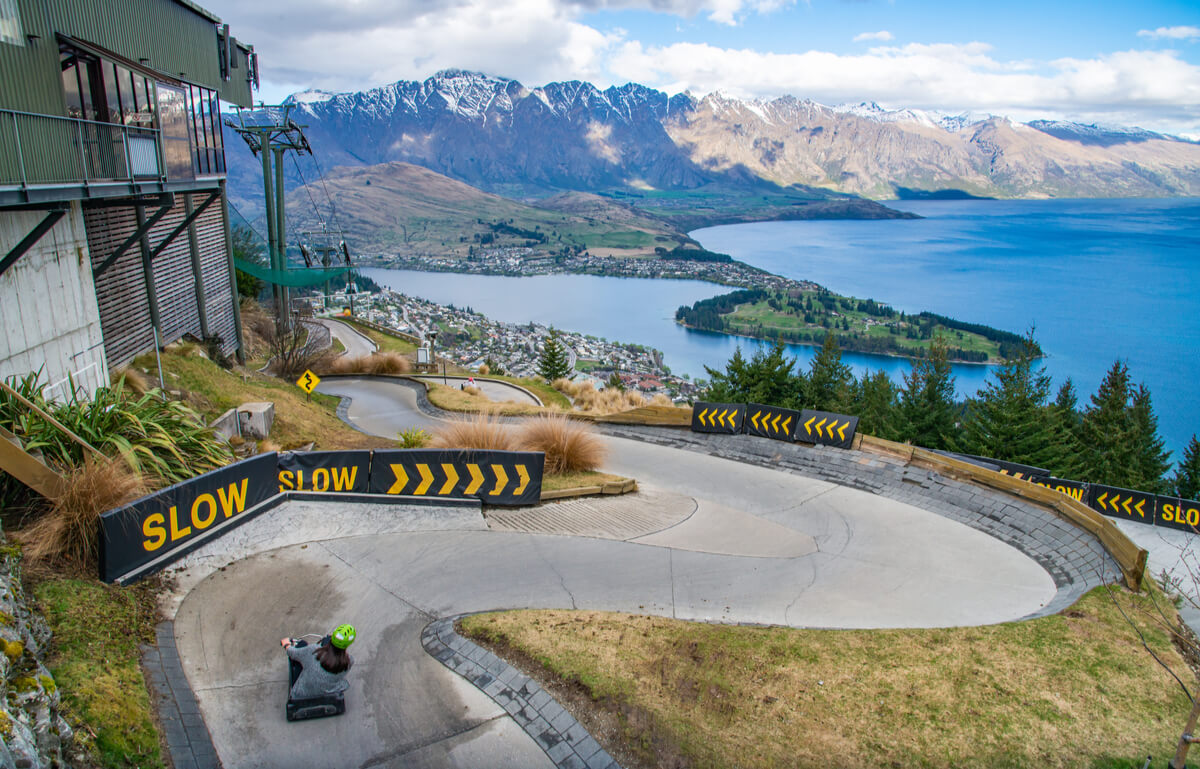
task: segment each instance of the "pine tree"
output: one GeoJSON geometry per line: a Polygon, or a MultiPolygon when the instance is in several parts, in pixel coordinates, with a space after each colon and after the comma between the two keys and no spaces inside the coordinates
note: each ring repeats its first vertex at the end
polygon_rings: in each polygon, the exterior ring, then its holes
{"type": "Polygon", "coordinates": [[[551,383],[558,379],[568,377],[571,373],[569,358],[567,351],[559,339],[559,332],[551,326],[544,345],[538,368],[538,374],[551,383]]]}
{"type": "Polygon", "coordinates": [[[743,356],[739,345],[728,362],[723,372],[705,366],[705,370],[709,378],[709,385],[701,395],[702,399],[711,402],[747,402],[745,381],[746,377],[746,362],[743,356]]]}
{"type": "Polygon", "coordinates": [[[827,331],[820,351],[811,364],[804,395],[804,403],[815,410],[841,412],[848,407],[850,385],[853,379],[850,367],[842,361],[841,349],[831,331],[827,331]]]}
{"type": "Polygon", "coordinates": [[[1129,416],[1130,386],[1127,366],[1118,359],[1108,371],[1085,411],[1081,426],[1081,434],[1087,453],[1085,480],[1115,486],[1124,486],[1127,481],[1127,470],[1134,464],[1131,440],[1132,425],[1129,416]]]}
{"type": "Polygon", "coordinates": [[[947,357],[948,347],[941,335],[935,335],[931,340],[926,357],[913,360],[913,370],[904,376],[905,386],[901,395],[899,412],[902,424],[901,433],[904,438],[916,445],[931,449],[953,449],[957,407],[954,400],[955,382],[947,357]]]}
{"type": "Polygon", "coordinates": [[[899,390],[886,373],[881,370],[873,373],[865,373],[861,379],[853,382],[850,389],[850,399],[846,413],[855,414],[860,417],[857,431],[888,440],[899,440],[901,436],[897,423],[898,419],[899,390]]]}
{"type": "Polygon", "coordinates": [[[1200,495],[1200,443],[1194,433],[1184,451],[1182,460],[1178,464],[1173,481],[1174,493],[1183,499],[1196,500],[1200,495]]]}
{"type": "Polygon", "coordinates": [[[1131,410],[1135,456],[1134,476],[1131,480],[1132,488],[1155,493],[1164,493],[1169,489],[1165,476],[1170,467],[1170,452],[1164,449],[1164,442],[1158,432],[1157,418],[1153,411],[1150,392],[1143,384],[1134,392],[1131,410]]]}
{"type": "Polygon", "coordinates": [[[1054,457],[1054,441],[1051,420],[1044,406],[1050,390],[1050,377],[1043,367],[1036,367],[1037,347],[1031,332],[993,374],[995,381],[989,379],[967,406],[960,440],[963,451],[983,456],[1045,467],[1054,457]]]}
{"type": "Polygon", "coordinates": [[[1153,412],[1149,391],[1142,384],[1135,389],[1131,386],[1127,366],[1118,359],[1106,374],[1083,417],[1081,434],[1087,453],[1086,479],[1092,482],[1153,492],[1166,487],[1162,476],[1169,466],[1169,452],[1164,451],[1162,439],[1158,434],[1156,417],[1153,412]]]}
{"type": "Polygon", "coordinates": [[[785,356],[786,350],[782,341],[776,340],[768,353],[760,349],[756,351],[746,369],[746,382],[745,401],[786,408],[797,408],[803,384],[793,372],[796,360],[785,356]]]}
{"type": "Polygon", "coordinates": [[[1053,457],[1044,464],[1055,477],[1067,479],[1081,478],[1086,473],[1087,454],[1081,436],[1081,416],[1077,409],[1077,397],[1072,379],[1068,378],[1058,390],[1055,400],[1048,408],[1053,433],[1052,442],[1054,449],[1053,457]]]}

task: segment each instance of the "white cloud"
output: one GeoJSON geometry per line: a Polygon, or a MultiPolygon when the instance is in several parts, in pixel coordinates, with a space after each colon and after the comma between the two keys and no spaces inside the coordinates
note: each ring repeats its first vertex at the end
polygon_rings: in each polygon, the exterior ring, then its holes
{"type": "Polygon", "coordinates": [[[1137,33],[1139,37],[1145,37],[1155,39],[1163,39],[1190,40],[1200,39],[1200,27],[1190,26],[1174,26],[1172,27],[1160,27],[1154,30],[1141,30],[1137,33]]]}
{"type": "Polygon", "coordinates": [[[876,32],[866,32],[858,34],[853,38],[852,42],[875,41],[889,41],[893,39],[893,35],[888,31],[883,30],[876,32]]]}

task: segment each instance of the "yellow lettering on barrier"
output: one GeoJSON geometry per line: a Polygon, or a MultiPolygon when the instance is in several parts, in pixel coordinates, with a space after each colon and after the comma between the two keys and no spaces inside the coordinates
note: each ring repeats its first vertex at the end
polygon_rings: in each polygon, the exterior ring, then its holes
{"type": "Polygon", "coordinates": [[[191,507],[191,521],[197,530],[202,530],[210,525],[215,521],[217,514],[217,503],[212,494],[205,493],[198,496],[194,501],[191,507]],[[197,515],[202,505],[207,505],[208,509],[208,513],[207,517],[202,518],[197,515]]]}
{"type": "Polygon", "coordinates": [[[452,464],[444,463],[441,466],[447,479],[438,492],[439,495],[446,495],[450,493],[459,479],[459,475],[452,464]]]}
{"type": "Polygon", "coordinates": [[[280,493],[283,493],[288,490],[295,488],[294,483],[294,479],[292,471],[286,470],[280,470],[278,474],[279,486],[280,493]]]}
{"type": "Polygon", "coordinates": [[[524,464],[519,464],[515,466],[521,482],[517,488],[513,492],[514,496],[518,496],[522,494],[526,488],[530,480],[530,477],[524,464]]]}
{"type": "Polygon", "coordinates": [[[484,477],[478,464],[468,464],[467,468],[472,480],[464,491],[464,495],[468,496],[474,494],[484,482],[484,477]]]}
{"type": "Polygon", "coordinates": [[[324,468],[316,468],[312,474],[312,481],[313,491],[322,492],[328,491],[330,484],[330,475],[328,470],[324,468]]]}
{"type": "Polygon", "coordinates": [[[191,534],[191,527],[186,527],[181,530],[178,526],[178,511],[176,506],[171,506],[169,512],[170,536],[172,542],[191,534]]]}
{"type": "Polygon", "coordinates": [[[1067,495],[1081,502],[1083,498],[1083,488],[1074,489],[1068,488],[1060,485],[1053,488],[1054,490],[1067,495]]]}
{"type": "Polygon", "coordinates": [[[497,483],[493,490],[489,492],[489,496],[497,496],[501,494],[508,481],[508,477],[506,472],[502,466],[498,464],[492,464],[491,466],[497,478],[497,483]]]}
{"type": "Polygon", "coordinates": [[[333,483],[333,487],[335,491],[348,491],[353,489],[355,482],[357,470],[357,466],[348,467],[340,467],[332,469],[333,483]]]}
{"type": "Polygon", "coordinates": [[[142,527],[143,534],[146,538],[142,543],[144,550],[150,552],[158,549],[167,541],[167,533],[164,527],[165,522],[162,514],[158,513],[153,513],[144,520],[142,527]]]}
{"type": "Polygon", "coordinates": [[[1200,526],[1200,509],[1194,508],[1189,508],[1186,510],[1179,506],[1174,504],[1164,504],[1162,515],[1163,522],[1173,522],[1195,528],[1200,526]]]}
{"type": "Polygon", "coordinates": [[[399,494],[407,485],[409,479],[404,467],[399,464],[391,464],[390,466],[395,476],[396,480],[386,493],[388,494],[399,494]]]}
{"type": "Polygon", "coordinates": [[[224,517],[228,518],[245,510],[248,479],[244,477],[239,484],[235,483],[228,485],[228,496],[225,489],[217,489],[224,517]]]}

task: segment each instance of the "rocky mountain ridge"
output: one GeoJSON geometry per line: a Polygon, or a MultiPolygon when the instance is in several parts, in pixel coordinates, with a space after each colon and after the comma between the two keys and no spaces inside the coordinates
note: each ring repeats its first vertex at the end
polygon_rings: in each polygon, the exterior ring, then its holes
{"type": "MultiPolygon", "coordinates": [[[[715,93],[699,98],[687,92],[671,95],[634,83],[602,89],[583,81],[557,82],[531,89],[512,79],[449,69],[422,81],[402,81],[366,91],[338,94],[310,91],[289,98],[325,168],[401,161],[419,165],[483,189],[502,193],[533,194],[564,190],[602,191],[619,189],[692,190],[710,185],[797,187],[824,198],[831,193],[887,199],[952,191],[988,197],[1092,197],[1200,195],[1200,144],[1140,129],[1109,128],[1056,121],[1021,123],[997,116],[949,115],[913,109],[888,110],[870,102],[832,107],[790,96],[773,99],[738,99],[715,93]]],[[[231,174],[250,161],[239,155],[231,159],[231,174]]]]}

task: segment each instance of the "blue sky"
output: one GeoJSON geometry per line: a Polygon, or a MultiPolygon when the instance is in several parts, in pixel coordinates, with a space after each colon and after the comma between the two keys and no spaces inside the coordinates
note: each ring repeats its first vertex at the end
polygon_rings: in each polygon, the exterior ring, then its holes
{"type": "Polygon", "coordinates": [[[582,79],[602,87],[634,81],[671,92],[686,90],[701,95],[717,90],[739,97],[770,98],[788,94],[829,104],[874,100],[886,107],[1005,115],[1021,120],[1044,118],[1131,125],[1200,138],[1200,4],[1165,0],[1138,2],[1013,1],[989,4],[908,0],[467,0],[292,0],[286,4],[239,0],[208,0],[205,4],[262,54],[263,100],[275,103],[294,91],[313,88],[335,91],[363,90],[401,80],[423,79],[444,68],[464,68],[517,79],[531,88],[555,80],[582,79]]]}

